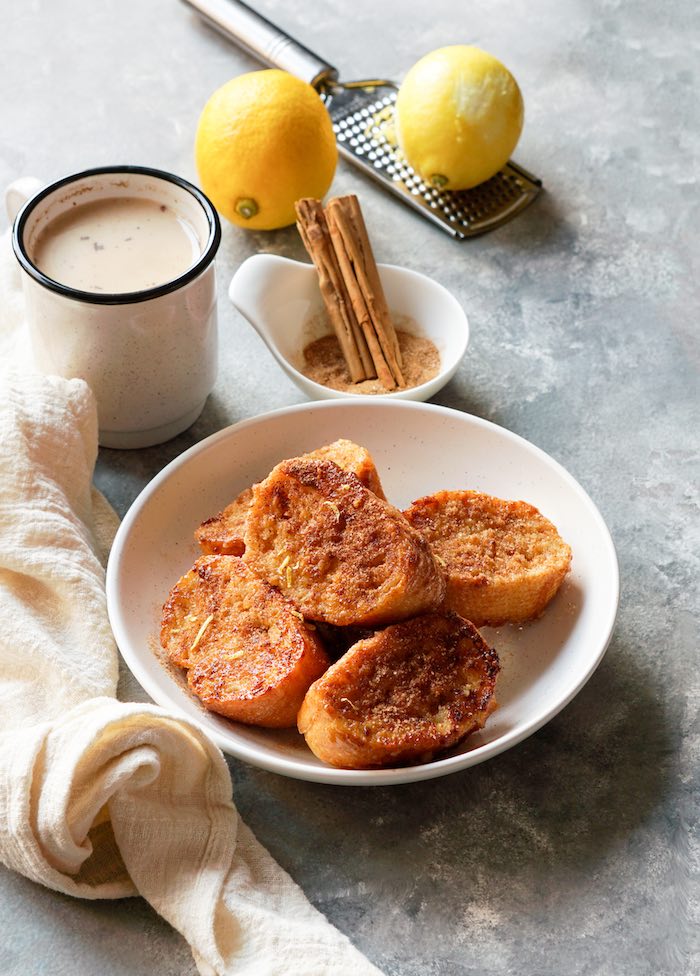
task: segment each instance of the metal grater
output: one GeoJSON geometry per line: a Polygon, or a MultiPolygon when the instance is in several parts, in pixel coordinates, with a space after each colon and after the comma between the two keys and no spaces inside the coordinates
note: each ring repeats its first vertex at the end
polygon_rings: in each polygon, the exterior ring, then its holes
{"type": "Polygon", "coordinates": [[[322,95],[331,115],[340,153],[410,206],[456,238],[462,239],[486,232],[512,219],[535,198],[541,188],[542,182],[511,161],[491,179],[475,188],[464,191],[446,191],[428,185],[408,164],[396,145],[387,138],[382,124],[391,121],[397,94],[395,86],[386,84],[372,89],[371,101],[367,99],[366,89],[361,89],[363,97],[354,89],[344,88],[338,95],[332,90],[322,95]]]}
{"type": "Polygon", "coordinates": [[[455,238],[462,239],[479,235],[511,220],[534,200],[543,185],[540,180],[512,161],[488,181],[472,189],[461,191],[450,191],[427,185],[406,162],[395,143],[388,135],[398,89],[394,82],[381,79],[339,83],[337,70],[239,0],[185,0],[210,24],[249,53],[268,64],[291,72],[315,87],[330,113],[340,153],[395,196],[455,238]]]}

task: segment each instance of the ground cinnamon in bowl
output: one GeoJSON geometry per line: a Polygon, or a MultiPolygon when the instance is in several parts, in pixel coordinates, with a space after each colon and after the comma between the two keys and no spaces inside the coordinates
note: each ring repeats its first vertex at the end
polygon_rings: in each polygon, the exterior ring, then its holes
{"type": "MultiPolygon", "coordinates": [[[[372,395],[387,394],[387,389],[376,377],[355,382],[351,377],[339,342],[335,334],[324,334],[308,342],[303,348],[303,362],[299,367],[301,372],[312,381],[339,392],[372,395]]],[[[433,342],[415,332],[416,323],[409,316],[393,315],[402,358],[402,371],[406,388],[414,388],[427,382],[439,373],[441,365],[439,352],[433,342]]],[[[319,321],[309,323],[311,332],[319,333],[319,321]]]]}

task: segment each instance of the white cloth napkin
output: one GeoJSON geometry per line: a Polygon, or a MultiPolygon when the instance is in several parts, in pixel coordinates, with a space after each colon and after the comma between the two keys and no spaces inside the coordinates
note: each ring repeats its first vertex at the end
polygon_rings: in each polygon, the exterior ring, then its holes
{"type": "Polygon", "coordinates": [[[104,565],[117,518],[91,483],[97,448],[96,410],[91,392],[82,381],[43,377],[30,370],[22,328],[23,307],[17,271],[6,234],[0,243],[0,361],[15,368],[0,375],[0,858],[8,867],[60,892],[89,899],[141,895],[187,939],[201,974],[219,976],[382,976],[310,903],[239,819],[232,801],[229,771],[219,750],[197,728],[155,706],[117,702],[117,654],[105,612],[104,565]]]}

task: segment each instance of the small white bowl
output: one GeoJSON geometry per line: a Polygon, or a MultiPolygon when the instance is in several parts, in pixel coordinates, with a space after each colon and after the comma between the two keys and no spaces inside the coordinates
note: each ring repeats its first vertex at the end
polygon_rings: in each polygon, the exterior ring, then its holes
{"type": "MultiPolygon", "coordinates": [[[[229,297],[236,308],[256,330],[282,368],[299,389],[312,399],[367,398],[368,394],[343,392],[329,388],[310,379],[300,371],[304,346],[323,333],[310,333],[309,324],[323,308],[316,269],[312,265],[298,262],[277,255],[259,254],[245,260],[234,275],[229,288],[229,297]]],[[[429,277],[408,269],[391,265],[378,265],[389,308],[393,314],[410,316],[416,323],[416,334],[430,339],[439,351],[440,369],[437,375],[421,385],[371,397],[425,401],[439,390],[452,378],[466,350],[469,337],[469,326],[466,314],[451,293],[429,277]]]]}

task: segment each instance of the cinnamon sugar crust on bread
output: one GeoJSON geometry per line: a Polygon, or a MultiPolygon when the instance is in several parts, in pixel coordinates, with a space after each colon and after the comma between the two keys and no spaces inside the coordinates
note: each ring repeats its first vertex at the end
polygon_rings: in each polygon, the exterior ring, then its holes
{"type": "Polygon", "coordinates": [[[497,653],[487,645],[475,627],[452,612],[423,615],[391,626],[354,645],[310,687],[299,714],[298,725],[314,755],[330,765],[345,768],[370,768],[427,760],[482,727],[495,705],[493,695],[499,668],[497,653]]]}
{"type": "Polygon", "coordinates": [[[386,497],[381,482],[374,460],[367,449],[347,439],[338,439],[332,443],[305,454],[303,458],[332,461],[345,471],[355,475],[362,484],[379,498],[386,501],[386,497]]]}
{"type": "Polygon", "coordinates": [[[204,554],[223,554],[241,556],[245,550],[244,535],[248,511],[253,497],[252,487],[248,487],[241,492],[223,511],[201,523],[195,532],[195,538],[204,554]]]}
{"type": "Polygon", "coordinates": [[[570,568],[572,550],[561,538],[554,525],[533,506],[523,501],[508,501],[474,491],[439,491],[414,502],[404,513],[407,519],[426,539],[446,569],[448,580],[445,606],[473,622],[476,626],[523,622],[539,616],[556,593],[570,568]]]}
{"type": "Polygon", "coordinates": [[[247,519],[244,557],[252,569],[287,596],[307,618],[341,626],[376,626],[394,622],[438,607],[445,595],[445,577],[426,541],[397,510],[365,487],[354,475],[343,471],[331,461],[300,458],[281,462],[261,484],[254,486],[254,499],[247,519]]]}
{"type": "Polygon", "coordinates": [[[254,575],[239,557],[225,555],[202,556],[173,588],[163,608],[160,637],[162,645],[172,663],[187,670],[188,685],[207,709],[241,722],[270,727],[295,726],[298,710],[308,687],[331,663],[313,629],[306,626],[298,611],[276,590],[254,575]]]}
{"type": "MultiPolygon", "coordinates": [[[[244,537],[246,520],[253,496],[251,486],[242,491],[223,511],[212,517],[205,520],[195,531],[195,538],[204,553],[211,554],[217,553],[236,555],[242,555],[245,549],[244,537]]],[[[366,487],[384,501],[385,496],[375,464],[369,452],[363,447],[347,439],[339,439],[302,456],[308,458],[333,461],[341,468],[354,474],[366,487]]]]}

